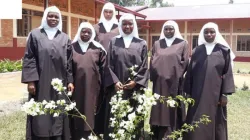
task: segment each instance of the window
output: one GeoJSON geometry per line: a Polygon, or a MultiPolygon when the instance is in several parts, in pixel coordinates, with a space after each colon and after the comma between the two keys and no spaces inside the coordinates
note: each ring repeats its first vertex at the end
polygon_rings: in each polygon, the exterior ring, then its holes
{"type": "Polygon", "coordinates": [[[192,49],[194,49],[197,45],[198,47],[198,36],[193,36],[192,39],[192,49]]]}
{"type": "Polygon", "coordinates": [[[160,36],[152,36],[152,45],[154,45],[155,41],[159,40],[160,36]]]}
{"type": "Polygon", "coordinates": [[[250,51],[250,36],[243,36],[239,35],[241,36],[237,36],[237,51],[250,51]]]}
{"type": "MultiPolygon", "coordinates": [[[[43,12],[38,11],[34,11],[25,9],[22,9],[22,19],[18,19],[17,22],[17,36],[22,36],[24,37],[28,35],[31,30],[40,26],[41,25],[42,15],[43,17],[43,12]]],[[[62,31],[66,33],[67,33],[67,18],[66,16],[62,16],[62,21],[63,27],[62,31]]]]}
{"type": "Polygon", "coordinates": [[[84,19],[80,19],[79,17],[79,27],[81,23],[84,22],[88,22],[88,20],[84,19]]]}

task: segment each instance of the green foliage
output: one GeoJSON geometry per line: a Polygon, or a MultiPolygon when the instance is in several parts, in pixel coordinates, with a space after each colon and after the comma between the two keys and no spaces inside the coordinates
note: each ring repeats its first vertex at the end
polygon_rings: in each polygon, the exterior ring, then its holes
{"type": "Polygon", "coordinates": [[[206,125],[212,121],[209,118],[209,116],[203,115],[202,116],[198,121],[195,121],[191,124],[187,124],[185,123],[180,130],[173,131],[168,137],[169,139],[173,140],[177,140],[177,139],[182,137],[184,132],[188,132],[195,131],[195,129],[199,127],[200,124],[204,124],[206,125]]]}
{"type": "Polygon", "coordinates": [[[0,60],[0,73],[10,72],[19,71],[22,69],[22,60],[12,61],[8,59],[3,59],[5,60],[0,60]]]}
{"type": "Polygon", "coordinates": [[[247,91],[249,88],[247,84],[246,83],[245,81],[242,88],[243,91],[247,91]]]}
{"type": "Polygon", "coordinates": [[[121,6],[131,6],[144,5],[145,3],[145,1],[141,0],[107,0],[110,2],[117,4],[121,6]]]}
{"type": "Polygon", "coordinates": [[[150,8],[151,7],[173,7],[174,5],[167,2],[163,3],[163,1],[161,0],[151,0],[150,8]]]}

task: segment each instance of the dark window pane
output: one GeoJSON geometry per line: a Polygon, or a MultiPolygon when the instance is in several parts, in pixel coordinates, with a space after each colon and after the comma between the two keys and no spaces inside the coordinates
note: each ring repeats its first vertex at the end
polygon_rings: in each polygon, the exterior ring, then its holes
{"type": "Polygon", "coordinates": [[[158,38],[161,36],[152,36],[152,45],[154,45],[154,42],[160,39],[158,38]]]}

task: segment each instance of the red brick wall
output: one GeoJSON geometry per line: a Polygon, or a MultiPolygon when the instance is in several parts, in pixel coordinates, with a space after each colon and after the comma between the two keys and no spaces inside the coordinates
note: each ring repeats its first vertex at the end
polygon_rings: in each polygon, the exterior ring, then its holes
{"type": "Polygon", "coordinates": [[[71,17],[71,39],[73,40],[77,32],[79,24],[79,19],[77,18],[71,17]]]}
{"type": "Polygon", "coordinates": [[[12,47],[13,45],[13,26],[12,28],[13,24],[13,20],[1,20],[1,32],[0,43],[0,47],[12,47]]]}

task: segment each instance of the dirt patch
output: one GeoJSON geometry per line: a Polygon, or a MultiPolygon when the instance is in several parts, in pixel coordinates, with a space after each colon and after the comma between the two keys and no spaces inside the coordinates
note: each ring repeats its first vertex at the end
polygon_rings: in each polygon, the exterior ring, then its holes
{"type": "Polygon", "coordinates": [[[5,101],[12,101],[24,98],[26,98],[27,94],[26,85],[21,83],[21,72],[15,72],[11,73],[1,73],[0,76],[0,102],[5,101]]]}
{"type": "Polygon", "coordinates": [[[247,83],[245,84],[249,86],[250,89],[250,75],[250,74],[234,74],[234,78],[235,84],[238,88],[241,88],[243,86],[244,82],[247,83]]]}

